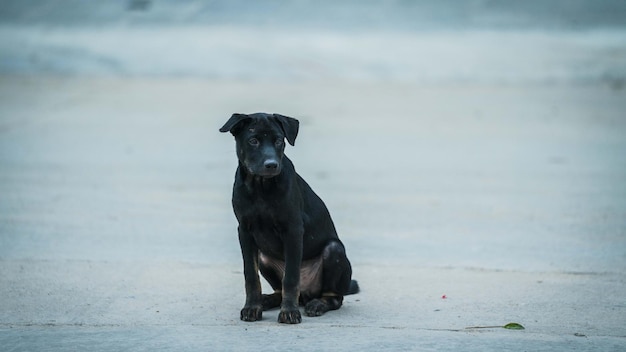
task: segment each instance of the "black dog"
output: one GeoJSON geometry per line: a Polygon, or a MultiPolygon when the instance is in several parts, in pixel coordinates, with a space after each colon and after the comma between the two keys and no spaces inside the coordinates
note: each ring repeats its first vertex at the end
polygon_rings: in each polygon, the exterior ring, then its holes
{"type": "Polygon", "coordinates": [[[219,131],[232,133],[236,141],[236,151],[239,161],[233,191],[232,205],[239,224],[238,230],[244,265],[246,301],[240,317],[245,321],[261,320],[262,311],[280,306],[278,322],[296,324],[302,322],[298,304],[304,305],[307,316],[318,316],[341,307],[344,295],[358,293],[358,284],[351,278],[352,270],[327,208],[322,201],[296,172],[292,163],[284,154],[285,138],[293,146],[300,126],[298,120],[277,114],[254,113],[250,115],[234,114],[219,131]],[[274,294],[262,295],[258,270],[274,289],[274,294]]]}

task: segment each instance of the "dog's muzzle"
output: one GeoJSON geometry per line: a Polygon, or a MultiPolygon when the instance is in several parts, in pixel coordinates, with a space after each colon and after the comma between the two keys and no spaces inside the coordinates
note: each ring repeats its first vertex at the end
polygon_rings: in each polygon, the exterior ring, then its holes
{"type": "Polygon", "coordinates": [[[281,173],[281,168],[280,164],[277,160],[273,159],[268,159],[263,162],[263,164],[257,167],[256,170],[248,166],[248,169],[252,174],[266,178],[270,178],[276,176],[281,173]]]}
{"type": "Polygon", "coordinates": [[[278,175],[280,172],[280,165],[278,161],[274,159],[269,159],[264,162],[262,169],[260,171],[261,175],[259,176],[268,177],[272,177],[278,175]]]}

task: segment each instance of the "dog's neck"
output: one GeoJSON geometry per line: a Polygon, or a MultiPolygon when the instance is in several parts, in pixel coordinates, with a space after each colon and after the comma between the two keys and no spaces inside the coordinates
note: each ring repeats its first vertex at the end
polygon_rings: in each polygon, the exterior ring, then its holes
{"type": "Polygon", "coordinates": [[[244,165],[240,164],[238,170],[238,175],[242,181],[249,193],[257,193],[274,192],[278,189],[280,184],[279,182],[284,176],[282,172],[276,176],[270,177],[264,177],[252,174],[247,169],[244,165]]]}

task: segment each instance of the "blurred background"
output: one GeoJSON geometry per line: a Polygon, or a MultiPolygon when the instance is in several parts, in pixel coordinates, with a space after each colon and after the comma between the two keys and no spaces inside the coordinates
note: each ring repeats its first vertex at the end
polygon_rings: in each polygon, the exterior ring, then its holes
{"type": "Polygon", "coordinates": [[[233,112],[275,111],[301,119],[302,129],[295,147],[288,150],[298,169],[328,205],[356,266],[377,263],[529,270],[595,271],[626,269],[626,121],[626,2],[619,0],[330,1],[54,0],[5,0],[0,3],[0,249],[1,259],[172,260],[239,266],[239,252],[229,197],[236,163],[233,139],[216,131],[233,112]]]}
{"type": "Polygon", "coordinates": [[[626,4],[619,0],[563,0],[541,1],[475,0],[409,1],[393,0],[371,1],[270,1],[118,0],[99,2],[76,0],[26,1],[8,0],[0,3],[0,73],[92,75],[159,76],[246,80],[264,79],[288,81],[312,79],[388,80],[410,82],[590,82],[605,81],[619,86],[623,85],[625,68],[623,31],[626,26],[626,4]]]}

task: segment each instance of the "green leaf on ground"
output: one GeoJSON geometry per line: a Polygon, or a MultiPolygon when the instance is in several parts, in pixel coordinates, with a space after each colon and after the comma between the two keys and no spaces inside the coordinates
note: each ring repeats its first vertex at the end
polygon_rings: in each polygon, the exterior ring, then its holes
{"type": "Polygon", "coordinates": [[[522,330],[526,329],[520,324],[516,323],[509,323],[502,327],[506,329],[517,330],[522,330]]]}
{"type": "Polygon", "coordinates": [[[486,329],[501,328],[513,330],[522,330],[526,329],[520,324],[516,323],[509,323],[503,326],[477,326],[467,327],[464,329],[486,329]]]}

